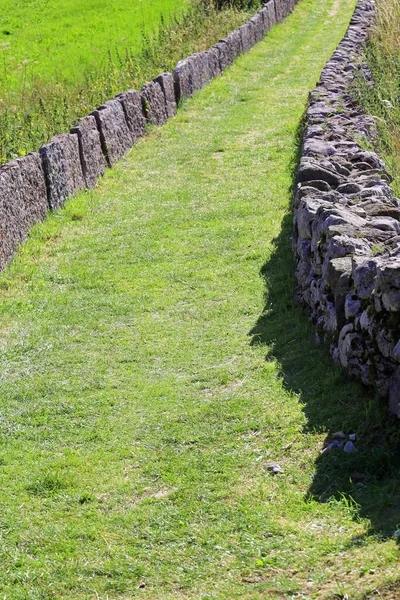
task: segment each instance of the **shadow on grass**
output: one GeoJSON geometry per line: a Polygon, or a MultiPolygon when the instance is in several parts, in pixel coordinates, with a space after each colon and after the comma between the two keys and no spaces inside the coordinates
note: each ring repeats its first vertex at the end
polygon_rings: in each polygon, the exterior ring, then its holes
{"type": "MultiPolygon", "coordinates": [[[[337,431],[357,434],[357,453],[346,454],[341,450],[334,450],[320,455],[317,460],[315,477],[308,493],[309,497],[325,503],[333,498],[344,499],[353,506],[355,518],[362,516],[368,518],[371,524],[368,534],[389,537],[400,528],[400,425],[397,419],[388,416],[386,404],[373,391],[350,379],[343,371],[334,367],[327,347],[315,345],[315,331],[305,311],[295,300],[295,264],[291,248],[292,214],[287,214],[283,220],[280,235],[274,240],[275,250],[260,272],[266,283],[265,308],[251,332],[251,343],[268,347],[266,360],[278,359],[285,388],[299,395],[307,418],[306,431],[326,433],[327,437],[337,431]]],[[[293,159],[293,187],[298,155],[293,159]]],[[[300,136],[298,135],[298,152],[300,148],[300,136]]]]}

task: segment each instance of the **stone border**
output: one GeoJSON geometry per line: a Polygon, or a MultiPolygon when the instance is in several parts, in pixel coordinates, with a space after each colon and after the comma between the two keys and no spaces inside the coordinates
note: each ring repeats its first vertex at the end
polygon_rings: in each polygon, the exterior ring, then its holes
{"type": "Polygon", "coordinates": [[[19,243],[27,238],[31,226],[43,220],[48,210],[55,210],[61,207],[67,198],[84,188],[92,189],[104,172],[129,151],[137,139],[145,135],[145,124],[161,125],[176,114],[177,105],[224,71],[241,53],[246,52],[267,34],[273,25],[283,20],[293,9],[298,0],[269,0],[258,13],[238,29],[232,32],[208,50],[194,54],[179,63],[173,73],[162,73],[151,82],[144,84],[141,93],[134,90],[123,92],[78,121],[69,134],[56,135],[49,143],[41,147],[38,153],[32,153],[3,165],[0,169],[0,271],[8,264],[17,250],[19,243]]]}
{"type": "Polygon", "coordinates": [[[376,134],[373,121],[354,102],[349,92],[357,71],[362,68],[368,81],[372,78],[366,65],[361,62],[362,46],[375,15],[373,0],[359,0],[347,33],[323,71],[318,85],[310,94],[294,204],[294,249],[297,261],[298,298],[307,305],[317,328],[317,335],[330,342],[334,360],[367,385],[375,385],[382,395],[388,397],[390,411],[400,417],[400,201],[393,196],[390,186],[391,178],[377,154],[366,150],[362,140],[374,141],[376,134]]]}

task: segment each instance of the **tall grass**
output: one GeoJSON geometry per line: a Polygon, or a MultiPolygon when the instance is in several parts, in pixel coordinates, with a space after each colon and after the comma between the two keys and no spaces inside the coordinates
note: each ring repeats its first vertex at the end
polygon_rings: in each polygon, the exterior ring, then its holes
{"type": "Polygon", "coordinates": [[[159,27],[151,34],[142,33],[143,38],[140,52],[129,46],[122,53],[119,47],[110,45],[102,60],[78,73],[74,83],[67,79],[46,79],[37,74],[27,73],[21,79],[22,85],[17,89],[4,90],[0,102],[0,163],[35,150],[54,135],[69,130],[75,120],[87,114],[97,106],[109,99],[117,93],[130,88],[140,89],[141,85],[162,71],[173,69],[179,60],[194,52],[204,50],[249,18],[249,12],[230,6],[220,9],[210,0],[193,0],[188,10],[167,23],[162,20],[159,27]]]}
{"type": "Polygon", "coordinates": [[[377,0],[376,7],[376,25],[371,31],[365,49],[365,58],[372,75],[371,83],[362,75],[358,78],[354,91],[356,98],[369,113],[375,117],[379,135],[378,144],[395,178],[394,184],[396,192],[400,194],[400,34],[400,4],[398,0],[377,0]]]}

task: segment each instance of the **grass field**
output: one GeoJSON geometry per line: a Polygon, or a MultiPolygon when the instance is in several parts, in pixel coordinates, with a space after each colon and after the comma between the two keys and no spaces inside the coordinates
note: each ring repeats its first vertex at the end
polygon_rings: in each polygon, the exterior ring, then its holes
{"type": "Polygon", "coordinates": [[[292,184],[299,146],[299,127],[308,94],[345,30],[355,3],[347,0],[302,0],[288,19],[230,69],[184,105],[176,118],[138,143],[127,158],[108,173],[96,191],[80,194],[38,228],[0,279],[1,392],[0,397],[0,597],[13,600],[88,599],[204,600],[312,598],[372,599],[371,590],[379,588],[379,599],[399,594],[399,492],[398,428],[374,396],[333,367],[325,349],[314,345],[313,329],[294,299],[294,268],[290,245],[292,184]],[[320,454],[326,435],[340,429],[357,435],[357,454],[320,454]],[[267,467],[276,460],[284,472],[274,476],[267,467]]]}
{"type": "Polygon", "coordinates": [[[107,59],[108,50],[123,54],[126,46],[136,50],[140,49],[142,42],[142,32],[150,32],[159,25],[161,14],[167,21],[170,16],[181,12],[187,5],[184,0],[64,0],[60,2],[53,0],[26,0],[19,2],[12,0],[2,0],[0,16],[0,47],[1,51],[0,74],[0,89],[4,91],[5,87],[18,88],[33,74],[40,75],[44,80],[56,78],[74,83],[80,71],[87,71],[91,66],[107,59]]]}
{"type": "Polygon", "coordinates": [[[6,7],[0,9],[0,18],[4,19],[0,27],[0,164],[32,151],[36,151],[54,135],[69,131],[74,122],[121,91],[133,88],[137,89],[163,71],[173,71],[178,61],[194,52],[206,49],[247,20],[251,13],[228,8],[221,11],[214,9],[210,0],[140,0],[101,2],[69,0],[60,4],[52,1],[40,2],[29,1],[16,3],[6,0],[6,7]]]}
{"type": "Polygon", "coordinates": [[[371,115],[375,117],[379,136],[378,142],[380,151],[394,177],[393,187],[396,194],[400,197],[400,46],[399,42],[400,20],[400,4],[395,0],[379,0],[376,4],[377,13],[376,26],[371,32],[365,50],[365,59],[372,73],[374,85],[370,86],[366,81],[360,78],[355,89],[357,99],[371,115]]]}

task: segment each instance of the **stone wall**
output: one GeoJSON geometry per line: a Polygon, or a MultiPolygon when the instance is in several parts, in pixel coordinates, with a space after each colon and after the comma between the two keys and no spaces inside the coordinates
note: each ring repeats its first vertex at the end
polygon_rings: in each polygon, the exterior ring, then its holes
{"type": "Polygon", "coordinates": [[[400,417],[400,201],[393,196],[390,186],[391,178],[377,154],[364,149],[373,143],[376,133],[373,122],[353,101],[349,93],[357,69],[363,69],[368,80],[372,79],[366,65],[361,62],[362,46],[374,18],[374,0],[360,0],[345,36],[323,71],[317,87],[310,93],[301,158],[298,172],[294,211],[294,246],[297,262],[298,296],[307,306],[316,325],[318,335],[330,343],[334,360],[367,385],[375,385],[381,394],[388,397],[390,411],[400,417]]]}
{"type": "Polygon", "coordinates": [[[47,144],[41,147],[39,151],[9,162],[0,168],[0,271],[11,260],[17,249],[19,243],[27,238],[30,227],[45,218],[47,211],[59,209],[68,197],[72,196],[80,189],[93,188],[106,169],[128,152],[137,139],[145,135],[145,124],[161,125],[176,114],[177,105],[226,69],[241,53],[246,52],[269,31],[273,24],[280,22],[294,7],[294,0],[269,0],[258,13],[246,23],[206,51],[197,53],[178,63],[173,73],[163,73],[144,85],[140,93],[134,90],[129,90],[120,94],[81,119],[72,129],[70,133],[56,136],[47,144]]]}

